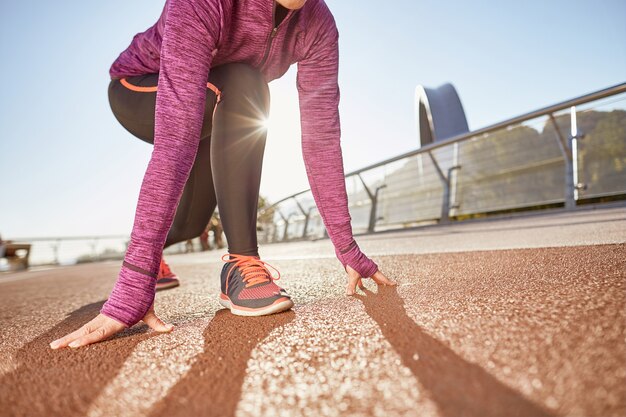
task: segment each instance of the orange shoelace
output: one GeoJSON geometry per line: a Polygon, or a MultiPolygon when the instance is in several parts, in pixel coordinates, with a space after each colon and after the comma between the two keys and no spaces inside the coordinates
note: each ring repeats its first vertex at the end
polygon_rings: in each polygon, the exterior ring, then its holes
{"type": "Polygon", "coordinates": [[[255,256],[232,254],[227,253],[220,258],[226,262],[234,262],[234,266],[230,268],[229,272],[226,279],[226,292],[227,290],[231,272],[237,267],[239,267],[246,288],[256,284],[280,279],[280,272],[274,267],[255,256]],[[265,265],[267,265],[274,269],[278,274],[278,277],[273,277],[268,269],[265,265]],[[229,255],[233,257],[233,259],[228,259],[229,255]],[[227,256],[227,260],[223,258],[227,256]]]}

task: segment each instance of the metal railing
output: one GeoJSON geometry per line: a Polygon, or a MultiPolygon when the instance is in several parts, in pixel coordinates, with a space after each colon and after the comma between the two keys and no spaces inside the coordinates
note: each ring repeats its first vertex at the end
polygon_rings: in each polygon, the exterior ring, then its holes
{"type": "MultiPolygon", "coordinates": [[[[31,237],[11,238],[10,242],[21,244],[31,244],[28,262],[29,266],[56,265],[71,265],[90,262],[110,260],[122,260],[126,251],[130,240],[130,235],[104,235],[100,236],[40,237],[31,237]]],[[[164,253],[169,254],[185,253],[190,249],[185,241],[167,247],[164,253]]],[[[7,260],[0,259],[0,272],[12,270],[7,260]]],[[[194,252],[202,249],[196,238],[192,243],[194,252]]],[[[25,249],[20,249],[20,256],[25,256],[25,249]]]]}
{"type": "MultiPolygon", "coordinates": [[[[364,233],[430,223],[442,223],[467,215],[559,203],[571,209],[581,200],[626,193],[626,82],[612,87],[541,109],[465,134],[429,145],[346,174],[346,186],[354,233],[364,233]]],[[[310,191],[305,190],[286,197],[259,211],[259,242],[263,243],[326,237],[326,231],[310,191]]],[[[109,259],[121,259],[126,251],[129,235],[34,238],[12,239],[16,242],[32,244],[30,265],[69,264],[109,259]]],[[[184,242],[167,248],[166,253],[182,253],[187,249],[184,242]]],[[[0,262],[0,270],[7,267],[0,262]]]]}
{"type": "MultiPolygon", "coordinates": [[[[618,85],[537,110],[484,128],[431,144],[346,174],[346,186],[353,229],[357,233],[399,228],[427,223],[442,223],[467,215],[556,204],[562,204],[570,210],[582,199],[626,193],[626,82],[618,85]]],[[[258,237],[261,243],[322,237],[327,235],[309,189],[286,197],[259,211],[259,217],[265,219],[258,237]]]]}
{"type": "MultiPolygon", "coordinates": [[[[121,258],[127,247],[128,236],[120,235],[104,235],[99,236],[33,237],[29,237],[13,238],[9,240],[15,243],[26,243],[31,245],[29,256],[29,265],[59,265],[74,264],[84,262],[121,258]]],[[[0,265],[0,270],[9,269],[8,264],[4,263],[0,265]]]]}

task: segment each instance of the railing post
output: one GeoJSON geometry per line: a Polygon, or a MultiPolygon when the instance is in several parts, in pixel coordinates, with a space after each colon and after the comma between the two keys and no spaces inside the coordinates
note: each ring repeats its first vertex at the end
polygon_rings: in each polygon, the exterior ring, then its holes
{"type": "Polygon", "coordinates": [[[301,204],[298,201],[295,196],[293,198],[296,203],[297,206],[301,212],[305,217],[304,229],[302,234],[301,236],[302,238],[306,238],[308,225],[309,221],[309,218],[311,210],[309,208],[309,212],[305,211],[301,204]]]}
{"type": "Polygon", "coordinates": [[[289,218],[286,218],[279,209],[275,210],[278,212],[280,216],[283,220],[285,224],[285,225],[281,241],[285,241],[287,240],[287,236],[289,223],[289,218]]]}
{"type": "Polygon", "coordinates": [[[56,242],[53,247],[54,257],[54,263],[57,265],[59,265],[59,248],[61,241],[62,240],[58,239],[54,242],[56,242]]]}
{"type": "Polygon", "coordinates": [[[456,216],[457,210],[460,206],[459,202],[457,200],[458,178],[458,170],[462,167],[459,163],[459,143],[455,143],[453,146],[453,166],[449,168],[447,178],[448,178],[450,193],[449,202],[449,216],[456,216]]]}
{"type": "Polygon", "coordinates": [[[281,240],[285,241],[289,240],[288,233],[288,227],[290,223],[290,220],[293,214],[294,213],[290,213],[288,217],[285,219],[286,225],[285,229],[284,230],[283,239],[281,240]]]}
{"type": "Polygon", "coordinates": [[[565,168],[565,191],[564,195],[565,199],[565,208],[568,210],[575,208],[576,204],[575,197],[574,176],[572,150],[572,137],[570,137],[566,140],[562,134],[553,113],[549,113],[550,122],[552,123],[556,133],[556,137],[562,154],[564,158],[565,168]]]}
{"type": "Polygon", "coordinates": [[[449,209],[448,213],[455,217],[456,211],[460,206],[456,198],[458,177],[457,179],[457,173],[461,166],[456,164],[448,169],[448,203],[449,209]]]}
{"type": "Polygon", "coordinates": [[[377,220],[377,211],[378,195],[380,190],[388,186],[385,184],[378,186],[375,190],[373,194],[370,189],[362,177],[360,173],[356,175],[361,181],[366,192],[371,201],[371,206],[369,219],[368,226],[368,233],[374,232],[375,227],[377,220]]]}
{"type": "Polygon", "coordinates": [[[99,260],[99,256],[97,252],[97,250],[98,238],[94,238],[91,244],[92,252],[92,259],[97,261],[99,260]]]}
{"type": "Polygon", "coordinates": [[[571,125],[570,148],[572,156],[572,180],[574,187],[574,200],[577,202],[579,198],[579,190],[587,190],[587,184],[579,182],[578,171],[578,141],[583,139],[586,134],[578,129],[576,107],[572,105],[571,110],[571,125]]]}
{"type": "Polygon", "coordinates": [[[387,187],[387,184],[384,184],[377,187],[374,194],[374,198],[372,203],[372,207],[370,213],[370,219],[369,223],[368,232],[373,233],[376,225],[376,224],[379,219],[377,215],[377,210],[379,191],[387,187]]]}
{"type": "Polygon", "coordinates": [[[312,211],[315,209],[315,206],[311,206],[308,211],[307,214],[304,227],[303,237],[305,237],[308,232],[308,226],[309,224],[312,211]]]}
{"type": "MultiPolygon", "coordinates": [[[[449,179],[443,172],[437,161],[431,151],[427,151],[429,156],[434,165],[438,175],[443,185],[443,194],[441,214],[439,222],[443,224],[449,223],[450,199],[450,183],[449,179]]],[[[452,167],[449,172],[453,169],[457,167],[452,167]]]]}

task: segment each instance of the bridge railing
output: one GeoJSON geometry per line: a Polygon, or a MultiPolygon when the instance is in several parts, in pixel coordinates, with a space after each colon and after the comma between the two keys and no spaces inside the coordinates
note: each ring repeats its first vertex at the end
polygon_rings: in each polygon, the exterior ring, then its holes
{"type": "MultiPolygon", "coordinates": [[[[103,235],[101,236],[78,236],[56,237],[24,237],[9,239],[15,243],[25,243],[31,245],[29,256],[29,266],[56,265],[73,265],[79,263],[110,260],[123,260],[129,241],[129,235],[103,235]]],[[[184,241],[167,248],[164,252],[170,254],[183,253],[189,249],[184,241]]],[[[0,272],[12,270],[7,260],[0,259],[0,272]]],[[[197,242],[193,242],[193,249],[198,251],[202,249],[197,242]]],[[[25,256],[26,249],[18,250],[18,256],[25,256]]]]}
{"type": "MultiPolygon", "coordinates": [[[[485,128],[432,144],[349,173],[345,177],[354,233],[364,233],[431,223],[442,223],[476,214],[557,204],[572,208],[580,202],[593,198],[626,194],[626,82],[615,86],[519,116],[485,128]]],[[[310,191],[305,190],[286,197],[259,211],[258,242],[265,243],[325,237],[325,229],[310,191]]],[[[30,265],[63,264],[123,258],[129,236],[107,236],[32,238],[12,239],[17,242],[32,244],[30,265]]],[[[165,253],[178,253],[186,250],[184,242],[168,248],[165,253]]],[[[8,268],[0,261],[0,270],[8,268]]]]}
{"type": "MultiPolygon", "coordinates": [[[[586,199],[626,194],[626,82],[615,86],[547,107],[471,132],[438,142],[346,174],[346,187],[354,233],[362,233],[432,223],[442,223],[476,214],[560,204],[570,209],[586,199]]],[[[263,243],[324,237],[325,229],[309,189],[286,197],[259,211],[260,226],[259,241],[263,243]]]]}
{"type": "MultiPolygon", "coordinates": [[[[27,237],[13,238],[9,240],[15,243],[26,243],[31,245],[29,256],[29,265],[66,265],[94,261],[121,258],[126,249],[128,236],[117,235],[101,236],[27,237]]],[[[9,266],[7,262],[1,262],[0,270],[8,270],[9,266]]],[[[19,250],[18,256],[26,256],[26,249],[19,250]]]]}

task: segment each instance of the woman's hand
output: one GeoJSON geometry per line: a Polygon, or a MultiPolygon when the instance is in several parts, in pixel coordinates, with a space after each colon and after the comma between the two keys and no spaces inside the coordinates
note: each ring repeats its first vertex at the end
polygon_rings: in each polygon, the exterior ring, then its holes
{"type": "MultiPolygon", "coordinates": [[[[346,295],[355,295],[357,285],[362,290],[366,288],[362,282],[362,278],[358,272],[348,265],[347,264],[346,268],[348,275],[348,283],[346,289],[346,295]]],[[[388,278],[378,269],[371,277],[377,285],[394,286],[398,284],[394,281],[393,281],[388,278]]]]}
{"type": "MultiPolygon", "coordinates": [[[[49,347],[56,349],[66,347],[76,348],[105,340],[127,327],[125,325],[100,313],[98,316],[77,330],[63,337],[52,342],[49,347]]],[[[146,324],[155,331],[164,333],[169,332],[173,329],[173,325],[164,323],[161,319],[156,316],[153,304],[142,320],[146,324]]]]}

